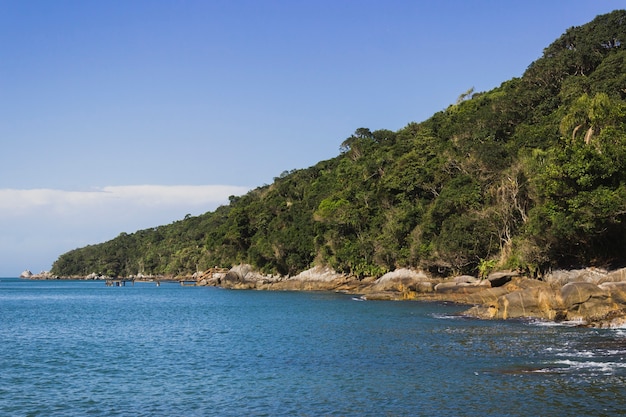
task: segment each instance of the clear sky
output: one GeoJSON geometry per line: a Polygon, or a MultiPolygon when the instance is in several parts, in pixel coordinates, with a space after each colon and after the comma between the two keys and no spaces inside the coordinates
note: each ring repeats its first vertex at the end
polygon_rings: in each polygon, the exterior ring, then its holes
{"type": "Polygon", "coordinates": [[[447,106],[471,87],[484,92],[521,73],[567,28],[586,23],[599,14],[626,7],[626,0],[444,0],[440,1],[358,0],[93,0],[0,0],[0,276],[15,276],[27,268],[35,272],[49,269],[57,256],[70,249],[111,239],[121,232],[130,233],[215,209],[231,196],[271,182],[285,170],[307,167],[337,155],[341,142],[360,127],[397,130],[413,121],[421,121],[447,106]]]}

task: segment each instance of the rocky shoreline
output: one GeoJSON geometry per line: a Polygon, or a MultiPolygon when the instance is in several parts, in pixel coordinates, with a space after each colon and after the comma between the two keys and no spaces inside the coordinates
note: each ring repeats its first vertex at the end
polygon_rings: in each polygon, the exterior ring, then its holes
{"type": "MultiPolygon", "coordinates": [[[[580,326],[606,328],[626,327],[626,268],[611,271],[595,268],[588,268],[576,270],[559,270],[548,273],[539,280],[527,277],[516,271],[497,271],[482,279],[467,275],[445,278],[433,277],[422,271],[407,269],[399,269],[377,278],[358,279],[352,276],[338,273],[327,267],[316,267],[291,277],[261,274],[249,265],[238,265],[230,269],[212,269],[184,277],[162,277],[140,276],[127,278],[141,280],[194,282],[198,286],[213,286],[231,289],[282,291],[331,291],[352,294],[366,300],[405,300],[451,302],[469,306],[463,315],[483,319],[534,319],[572,323],[580,326]]],[[[38,274],[22,274],[21,278],[36,279],[107,279],[95,274],[84,277],[57,277],[44,272],[38,274]]]]}
{"type": "Polygon", "coordinates": [[[503,319],[526,318],[573,323],[581,326],[607,328],[626,326],[626,269],[611,271],[594,268],[565,271],[554,271],[544,276],[541,280],[528,278],[515,271],[497,271],[482,279],[466,275],[443,279],[431,277],[421,271],[401,269],[388,273],[377,279],[359,279],[335,272],[328,268],[316,267],[293,277],[270,276],[261,274],[248,265],[239,265],[226,272],[212,272],[196,274],[197,285],[204,285],[235,289],[310,291],[333,291],[354,294],[368,300],[411,300],[455,302],[470,307],[462,314],[482,319],[503,319]]]}

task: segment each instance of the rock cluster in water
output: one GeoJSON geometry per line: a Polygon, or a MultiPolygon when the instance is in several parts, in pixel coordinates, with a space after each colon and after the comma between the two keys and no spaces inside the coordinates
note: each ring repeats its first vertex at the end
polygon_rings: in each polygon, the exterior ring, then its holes
{"type": "Polygon", "coordinates": [[[567,321],[595,327],[618,327],[626,324],[626,268],[612,272],[592,268],[570,271],[556,271],[547,275],[541,280],[527,278],[514,271],[502,271],[491,274],[482,280],[472,276],[459,276],[445,279],[432,277],[421,271],[401,269],[388,273],[377,279],[360,279],[336,272],[329,268],[316,267],[293,277],[263,275],[248,265],[239,265],[227,271],[212,271],[196,274],[197,285],[208,285],[236,289],[325,291],[337,291],[360,295],[363,299],[378,300],[413,300],[446,301],[473,306],[464,313],[469,316],[485,319],[533,318],[557,321],[567,321]]]}
{"type": "Polygon", "coordinates": [[[42,279],[40,280],[56,279],[57,277],[52,275],[49,271],[41,271],[41,272],[37,274],[33,274],[30,270],[26,269],[20,274],[19,278],[26,279],[31,279],[35,280],[42,279]]]}

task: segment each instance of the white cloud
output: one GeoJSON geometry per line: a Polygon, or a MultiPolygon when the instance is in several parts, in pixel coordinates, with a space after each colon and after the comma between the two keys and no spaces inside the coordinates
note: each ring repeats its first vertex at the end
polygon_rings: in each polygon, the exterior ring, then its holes
{"type": "Polygon", "coordinates": [[[65,212],[80,209],[91,209],[95,207],[112,206],[121,203],[128,205],[147,208],[180,207],[200,207],[213,206],[226,202],[229,195],[239,195],[249,191],[246,187],[215,185],[191,186],[187,185],[177,186],[149,185],[132,185],[130,186],[109,186],[87,191],[70,191],[51,189],[0,189],[0,216],[11,215],[20,215],[45,208],[65,212]]]}
{"type": "Polygon", "coordinates": [[[217,185],[193,186],[131,185],[127,186],[110,186],[84,191],[70,191],[54,189],[0,189],[0,276],[16,276],[25,268],[37,271],[49,269],[58,256],[66,251],[89,244],[98,243],[112,238],[123,232],[131,233],[145,228],[158,226],[182,219],[187,214],[197,215],[213,210],[221,204],[227,204],[229,195],[242,195],[250,189],[245,187],[217,185]]]}

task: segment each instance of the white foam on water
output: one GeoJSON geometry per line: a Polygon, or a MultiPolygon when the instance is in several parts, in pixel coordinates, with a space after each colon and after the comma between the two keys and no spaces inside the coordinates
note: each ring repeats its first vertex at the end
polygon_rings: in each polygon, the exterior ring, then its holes
{"type": "Polygon", "coordinates": [[[587,358],[592,358],[595,356],[597,356],[597,352],[595,352],[587,350],[582,350],[578,351],[561,351],[555,354],[558,356],[565,357],[587,358]]]}
{"type": "Polygon", "coordinates": [[[616,362],[607,362],[587,361],[565,360],[555,361],[555,365],[562,365],[567,367],[571,370],[581,370],[598,371],[604,373],[612,373],[617,369],[621,369],[626,368],[626,363],[616,362]]]}
{"type": "Polygon", "coordinates": [[[563,371],[563,368],[559,368],[550,367],[546,368],[535,369],[529,372],[534,373],[559,373],[563,371]]]}
{"type": "Polygon", "coordinates": [[[532,319],[528,323],[534,326],[549,327],[573,327],[580,326],[586,323],[582,320],[561,321],[557,322],[553,321],[538,319],[532,319]]]}
{"type": "Polygon", "coordinates": [[[571,352],[570,348],[571,342],[572,341],[565,341],[559,346],[554,346],[546,347],[544,350],[547,352],[553,352],[557,354],[564,352],[571,352]]]}
{"type": "Polygon", "coordinates": [[[604,351],[604,353],[607,356],[611,356],[626,355],[626,350],[612,349],[611,349],[604,351]]]}
{"type": "Polygon", "coordinates": [[[451,319],[458,319],[462,316],[442,313],[432,313],[431,316],[432,317],[436,319],[448,320],[451,319]]]}

